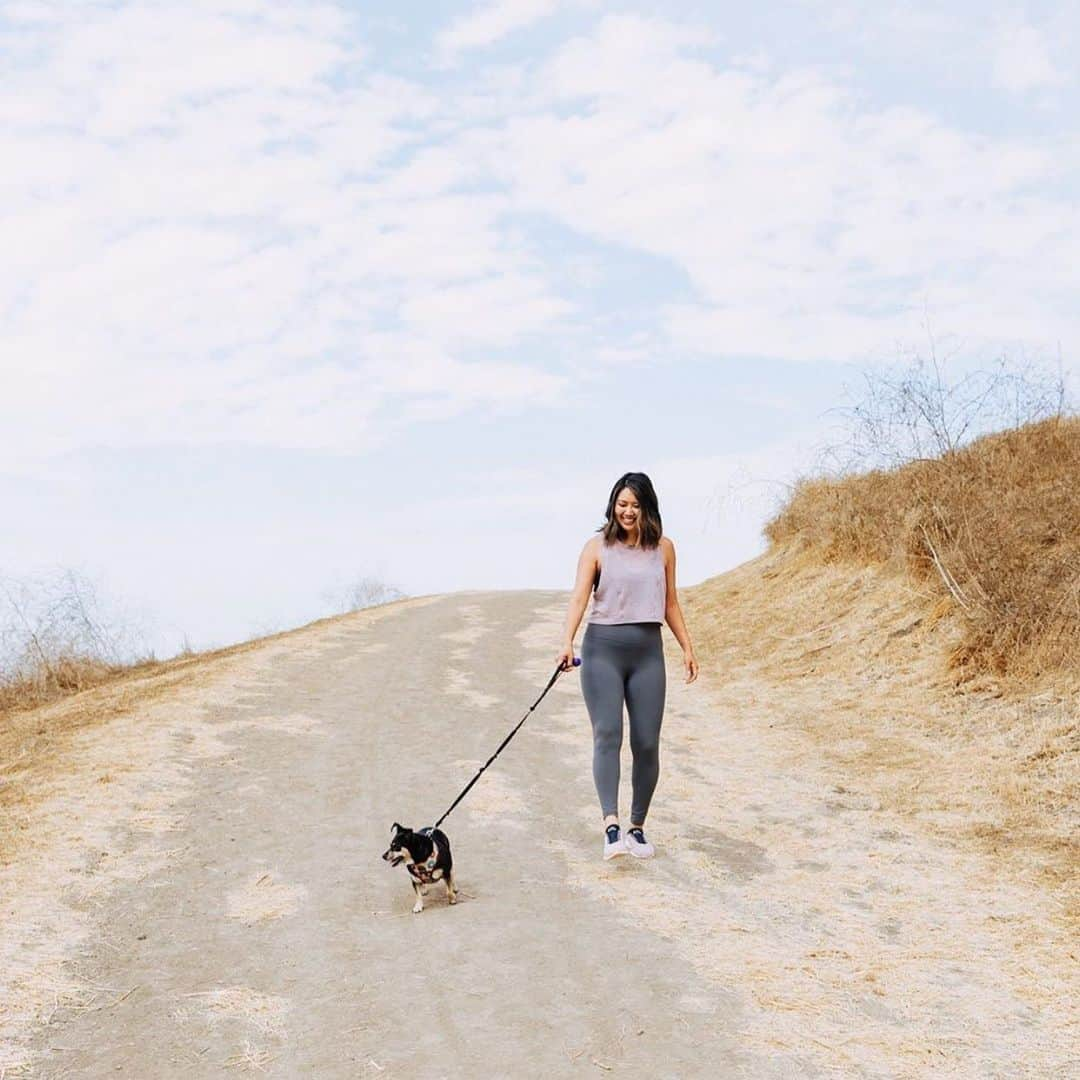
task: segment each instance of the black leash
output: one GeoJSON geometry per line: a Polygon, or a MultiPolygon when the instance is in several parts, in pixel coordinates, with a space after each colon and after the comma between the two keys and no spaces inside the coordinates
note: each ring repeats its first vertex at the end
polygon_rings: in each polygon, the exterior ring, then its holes
{"type": "MultiPolygon", "coordinates": [[[[495,752],[481,768],[432,828],[437,828],[463,798],[479,778],[483,772],[495,759],[517,732],[563,672],[569,670],[567,666],[560,665],[555,671],[544,690],[522,718],[506,737],[495,752]]],[[[574,657],[573,666],[579,666],[581,662],[580,658],[574,657]]]]}

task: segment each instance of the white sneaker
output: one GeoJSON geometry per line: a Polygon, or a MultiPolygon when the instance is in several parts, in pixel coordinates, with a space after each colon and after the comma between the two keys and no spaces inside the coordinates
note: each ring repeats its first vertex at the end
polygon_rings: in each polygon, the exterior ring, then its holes
{"type": "Polygon", "coordinates": [[[627,847],[618,825],[614,824],[607,827],[605,833],[605,840],[603,852],[603,859],[608,860],[627,853],[627,847]]]}
{"type": "Polygon", "coordinates": [[[648,858],[654,856],[655,848],[645,837],[641,827],[632,827],[626,834],[624,841],[624,846],[629,853],[639,858],[648,858]]]}

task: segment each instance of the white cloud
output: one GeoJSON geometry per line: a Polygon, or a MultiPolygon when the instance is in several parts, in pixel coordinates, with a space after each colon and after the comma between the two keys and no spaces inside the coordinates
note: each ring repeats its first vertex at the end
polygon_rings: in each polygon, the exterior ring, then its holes
{"type": "MultiPolygon", "coordinates": [[[[9,446],[36,457],[82,445],[230,439],[350,450],[384,438],[392,420],[558,400],[567,376],[557,360],[526,364],[524,345],[544,341],[546,357],[573,356],[579,381],[675,351],[841,360],[890,354],[895,339],[919,339],[927,305],[937,325],[970,341],[1076,342],[1080,216],[1073,195],[1080,159],[1070,131],[1036,137],[967,131],[903,100],[884,104],[817,68],[779,65],[765,53],[731,68],[715,57],[716,31],[668,19],[607,15],[527,64],[479,66],[427,84],[393,75],[336,5],[237,3],[89,5],[79,19],[57,18],[64,5],[20,5],[18,29],[4,32],[18,60],[0,92],[0,225],[3,229],[0,416],[9,446]],[[625,255],[646,256],[662,289],[623,300],[608,287],[625,255]],[[574,252],[543,240],[546,222],[573,233],[574,252]]],[[[477,50],[555,10],[552,2],[488,5],[453,23],[436,44],[477,50]]],[[[1013,72],[1013,85],[1035,85],[1034,45],[1023,77],[1013,72]]]]}
{"type": "Polygon", "coordinates": [[[566,4],[567,0],[497,0],[485,4],[454,20],[437,38],[437,47],[444,58],[450,59],[467,50],[485,47],[550,15],[566,4]]]}
{"type": "Polygon", "coordinates": [[[510,119],[491,144],[492,168],[505,177],[518,204],[600,240],[660,256],[687,274],[698,294],[697,302],[670,305],[667,323],[677,345],[724,355],[759,354],[790,358],[845,360],[887,354],[896,338],[916,339],[927,302],[938,320],[971,340],[1077,340],[1080,320],[1070,309],[1077,273],[1067,251],[1080,249],[1080,209],[1054,189],[1080,169],[1077,151],[1069,139],[992,136],[955,129],[922,109],[904,105],[872,107],[854,91],[811,69],[790,69],[776,76],[721,69],[695,57],[693,31],[638,17],[607,17],[589,35],[566,43],[536,75],[531,108],[510,119]]]}
{"type": "Polygon", "coordinates": [[[1040,29],[1027,22],[1002,20],[999,24],[994,39],[993,77],[996,85],[1012,93],[1023,93],[1033,90],[1065,85],[1068,81],[1064,71],[1060,70],[1051,57],[1049,43],[1040,29]]]}
{"type": "Polygon", "coordinates": [[[856,57],[869,74],[876,67],[901,69],[915,91],[940,89],[1025,94],[1033,90],[1057,91],[1071,83],[1069,61],[1080,43],[1080,25],[1074,4],[1019,5],[1003,3],[977,3],[973,0],[958,0],[946,5],[926,0],[879,0],[872,7],[858,0],[796,0],[796,6],[812,10],[815,21],[823,21],[848,56],[856,57]]]}
{"type": "Polygon", "coordinates": [[[11,302],[0,314],[3,389],[0,410],[8,447],[31,459],[84,444],[136,445],[161,439],[230,440],[355,449],[381,437],[373,419],[398,394],[442,415],[481,405],[542,398],[553,376],[483,355],[545,328],[569,310],[525,253],[505,247],[497,223],[506,203],[495,191],[464,195],[455,189],[474,178],[474,165],[455,147],[423,146],[430,133],[417,126],[445,108],[420,87],[364,68],[338,8],[303,5],[273,8],[134,4],[91,11],[87,18],[39,25],[26,62],[0,92],[0,111],[8,122],[0,144],[7,166],[0,180],[0,220],[6,239],[0,286],[11,302]]]}

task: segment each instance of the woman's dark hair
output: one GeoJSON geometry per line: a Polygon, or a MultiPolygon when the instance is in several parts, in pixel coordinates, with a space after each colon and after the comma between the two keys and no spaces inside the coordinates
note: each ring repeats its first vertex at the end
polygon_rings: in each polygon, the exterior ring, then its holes
{"type": "Polygon", "coordinates": [[[606,522],[596,530],[601,531],[606,543],[625,539],[625,531],[616,518],[615,507],[619,492],[628,487],[635,495],[639,504],[639,543],[641,547],[654,548],[659,544],[662,533],[662,522],[655,491],[648,476],[640,472],[628,472],[619,478],[611,490],[606,509],[606,522]]]}

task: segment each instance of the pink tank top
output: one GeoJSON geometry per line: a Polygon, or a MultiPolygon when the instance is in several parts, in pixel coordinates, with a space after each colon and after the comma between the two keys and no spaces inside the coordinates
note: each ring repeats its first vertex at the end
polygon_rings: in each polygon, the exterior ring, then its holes
{"type": "Polygon", "coordinates": [[[666,579],[663,550],[659,545],[655,548],[630,547],[618,541],[609,544],[601,541],[599,558],[601,569],[600,581],[595,593],[588,622],[606,625],[634,622],[664,622],[666,607],[666,579]]]}

